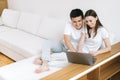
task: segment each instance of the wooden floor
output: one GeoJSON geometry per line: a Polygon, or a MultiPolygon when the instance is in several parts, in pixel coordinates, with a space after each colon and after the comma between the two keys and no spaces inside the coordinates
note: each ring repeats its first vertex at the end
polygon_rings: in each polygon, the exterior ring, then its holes
{"type": "Polygon", "coordinates": [[[14,62],[15,62],[15,61],[11,59],[4,55],[5,54],[0,53],[0,67],[5,66],[5,65],[10,64],[14,62]]]}

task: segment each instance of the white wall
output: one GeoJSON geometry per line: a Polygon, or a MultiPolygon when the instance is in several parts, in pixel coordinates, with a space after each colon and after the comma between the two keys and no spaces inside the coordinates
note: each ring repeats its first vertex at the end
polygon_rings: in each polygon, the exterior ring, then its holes
{"type": "Polygon", "coordinates": [[[107,29],[111,32],[109,33],[114,33],[116,36],[114,40],[117,42],[120,41],[120,37],[119,33],[120,27],[120,23],[119,25],[120,19],[119,21],[120,17],[119,15],[120,13],[119,5],[120,1],[118,0],[8,0],[8,4],[9,8],[18,10],[23,11],[35,13],[39,14],[43,16],[44,16],[48,15],[47,16],[57,17],[68,18],[69,16],[69,12],[70,14],[71,9],[76,8],[81,8],[84,12],[89,9],[93,9],[97,12],[100,19],[105,27],[107,27],[107,29]]]}

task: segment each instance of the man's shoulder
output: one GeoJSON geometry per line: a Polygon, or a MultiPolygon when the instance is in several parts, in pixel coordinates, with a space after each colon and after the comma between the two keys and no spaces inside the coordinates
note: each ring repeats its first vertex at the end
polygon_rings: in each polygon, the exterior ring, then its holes
{"type": "Polygon", "coordinates": [[[73,27],[71,22],[69,21],[66,22],[66,27],[71,28],[73,27]]]}
{"type": "Polygon", "coordinates": [[[67,21],[66,24],[67,25],[72,25],[72,22],[71,21],[67,21]]]}

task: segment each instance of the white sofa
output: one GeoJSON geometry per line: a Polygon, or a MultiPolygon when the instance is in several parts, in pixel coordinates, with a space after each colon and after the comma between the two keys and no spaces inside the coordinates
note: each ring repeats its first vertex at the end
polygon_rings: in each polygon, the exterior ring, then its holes
{"type": "Polygon", "coordinates": [[[63,35],[64,27],[66,20],[61,18],[55,17],[51,17],[47,16],[43,17],[37,14],[30,13],[17,11],[15,10],[8,9],[4,9],[2,14],[0,18],[0,52],[6,55],[16,61],[17,62],[4,66],[0,67],[0,80],[37,80],[63,68],[64,66],[69,65],[68,61],[67,60],[66,55],[65,53],[57,54],[52,55],[53,59],[50,63],[49,61],[50,71],[38,74],[37,75],[34,71],[38,66],[33,64],[33,60],[39,55],[40,55],[41,48],[44,43],[49,39],[50,40],[61,40],[63,35]]]}
{"type": "Polygon", "coordinates": [[[43,17],[37,14],[22,12],[14,10],[8,9],[4,9],[4,10],[1,16],[0,21],[0,52],[4,53],[6,55],[16,61],[18,61],[25,58],[40,54],[41,48],[41,47],[47,39],[52,40],[58,40],[62,39],[62,35],[64,30],[64,27],[66,20],[61,18],[51,17],[43,17]]]}

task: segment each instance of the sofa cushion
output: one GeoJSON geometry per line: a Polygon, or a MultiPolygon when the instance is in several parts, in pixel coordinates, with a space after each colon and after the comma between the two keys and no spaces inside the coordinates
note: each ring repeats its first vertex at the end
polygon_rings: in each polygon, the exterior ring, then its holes
{"type": "Polygon", "coordinates": [[[20,17],[17,27],[18,28],[27,32],[31,33],[36,34],[37,31],[41,20],[41,17],[36,14],[35,16],[35,14],[22,12],[20,16],[20,17]]]}
{"type": "Polygon", "coordinates": [[[3,25],[1,26],[0,27],[0,35],[1,33],[1,32],[5,32],[9,30],[10,30],[12,29],[7,27],[3,25]]]}
{"type": "Polygon", "coordinates": [[[33,35],[27,33],[19,30],[13,29],[0,33],[0,45],[4,45],[5,46],[11,50],[13,50],[20,53],[18,54],[21,55],[25,57],[29,57],[35,55],[39,55],[40,53],[42,44],[46,41],[46,40],[33,35]]]}
{"type": "Polygon", "coordinates": [[[20,12],[10,9],[4,9],[1,16],[2,20],[4,25],[14,28],[16,28],[17,23],[20,15],[20,12]]]}
{"type": "Polygon", "coordinates": [[[50,62],[48,63],[50,68],[50,70],[48,71],[37,74],[34,72],[37,67],[38,69],[39,65],[34,65],[33,63],[34,59],[38,56],[36,56],[26,59],[22,60],[15,63],[10,64],[2,67],[0,67],[0,80],[11,80],[9,79],[14,80],[38,80],[44,77],[57,71],[70,64],[71,63],[68,63],[65,53],[63,53],[57,54],[59,53],[52,55],[52,58],[55,58],[50,62]]]}
{"type": "Polygon", "coordinates": [[[59,40],[62,39],[63,35],[64,28],[66,20],[65,19],[50,17],[45,17],[42,21],[41,23],[37,34],[42,37],[49,39],[59,40]]]}

